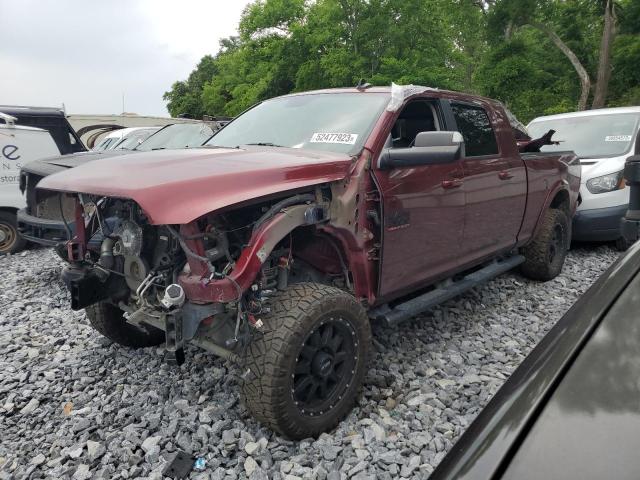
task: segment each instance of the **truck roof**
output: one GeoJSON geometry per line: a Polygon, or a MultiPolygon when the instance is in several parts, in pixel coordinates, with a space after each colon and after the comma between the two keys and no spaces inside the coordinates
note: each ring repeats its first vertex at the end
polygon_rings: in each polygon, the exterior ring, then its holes
{"type": "MultiPolygon", "coordinates": [[[[355,87],[343,87],[322,89],[299,92],[291,93],[282,96],[292,96],[314,94],[341,93],[391,93],[392,87],[390,86],[372,86],[364,89],[359,89],[355,87]]],[[[484,99],[495,103],[496,100],[485,97],[479,95],[437,88],[435,87],[430,87],[419,85],[412,85],[412,86],[440,92],[462,96],[466,96],[474,98],[484,99]]],[[[404,87],[409,85],[398,85],[404,87]]]]}
{"type": "Polygon", "coordinates": [[[640,106],[631,106],[627,107],[604,108],[599,109],[565,113],[538,117],[534,118],[530,123],[543,120],[549,120],[569,118],[582,117],[617,114],[632,113],[640,113],[640,106]]]}

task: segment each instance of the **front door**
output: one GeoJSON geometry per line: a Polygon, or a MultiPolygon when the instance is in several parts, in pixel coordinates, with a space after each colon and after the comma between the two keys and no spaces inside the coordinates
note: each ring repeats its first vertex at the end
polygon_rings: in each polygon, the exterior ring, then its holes
{"type": "MultiPolygon", "coordinates": [[[[401,295],[427,283],[442,274],[456,269],[462,238],[464,218],[464,192],[462,188],[462,161],[457,161],[449,164],[397,168],[387,171],[375,170],[375,176],[382,195],[383,225],[382,259],[379,296],[389,298],[401,295]]],[[[434,101],[414,100],[405,106],[392,130],[392,148],[412,148],[413,140],[418,132],[432,130],[445,130],[439,103],[434,101]]]]}

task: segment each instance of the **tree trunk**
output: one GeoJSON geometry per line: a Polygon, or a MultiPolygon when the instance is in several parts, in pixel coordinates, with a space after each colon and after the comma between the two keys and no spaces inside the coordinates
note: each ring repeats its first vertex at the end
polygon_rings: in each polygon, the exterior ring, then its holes
{"type": "Polygon", "coordinates": [[[613,0],[607,0],[604,15],[604,20],[603,31],[599,55],[599,63],[598,67],[597,78],[592,106],[593,109],[604,108],[608,91],[608,87],[611,74],[611,49],[616,32],[616,23],[615,8],[613,0]]]}
{"type": "Polygon", "coordinates": [[[591,81],[588,73],[572,50],[569,48],[555,32],[545,25],[540,23],[530,23],[530,25],[546,34],[551,40],[571,62],[579,77],[581,85],[581,93],[578,105],[578,110],[586,110],[591,85],[591,81]]]}

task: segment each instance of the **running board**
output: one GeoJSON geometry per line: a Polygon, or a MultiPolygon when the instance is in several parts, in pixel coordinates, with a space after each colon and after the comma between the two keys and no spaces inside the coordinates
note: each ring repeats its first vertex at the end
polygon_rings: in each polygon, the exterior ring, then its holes
{"type": "Polygon", "coordinates": [[[461,279],[444,286],[436,288],[422,295],[390,308],[386,304],[369,311],[369,317],[383,321],[388,325],[393,325],[409,319],[414,316],[455,297],[472,288],[514,268],[525,261],[524,255],[514,255],[503,260],[490,263],[486,266],[467,275],[461,279]]]}

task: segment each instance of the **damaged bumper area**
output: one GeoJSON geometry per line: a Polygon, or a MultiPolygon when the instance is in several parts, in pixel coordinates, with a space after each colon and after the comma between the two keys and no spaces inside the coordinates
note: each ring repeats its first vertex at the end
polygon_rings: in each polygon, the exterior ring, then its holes
{"type": "Polygon", "coordinates": [[[288,283],[292,248],[291,232],[296,228],[314,225],[326,221],[328,206],[319,192],[295,195],[279,201],[246,208],[226,214],[209,215],[185,225],[151,225],[141,208],[131,200],[77,195],[74,237],[67,244],[67,254],[71,264],[63,270],[62,277],[70,292],[72,310],[89,309],[101,304],[108,304],[122,317],[117,320],[142,331],[153,329],[163,331],[168,361],[179,364],[184,362],[184,346],[188,341],[226,359],[237,360],[239,353],[250,342],[253,332],[262,328],[261,314],[268,312],[268,299],[270,294],[288,283]]]}

